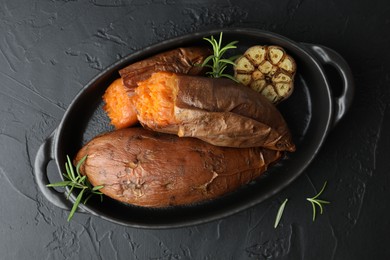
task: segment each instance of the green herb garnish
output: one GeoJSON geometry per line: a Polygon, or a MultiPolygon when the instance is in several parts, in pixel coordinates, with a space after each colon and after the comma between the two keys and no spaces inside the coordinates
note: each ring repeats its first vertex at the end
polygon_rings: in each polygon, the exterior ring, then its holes
{"type": "Polygon", "coordinates": [[[275,229],[278,225],[280,221],[284,211],[285,206],[288,201],[287,197],[284,202],[283,202],[279,208],[275,221],[274,227],[275,229]]]}
{"type": "Polygon", "coordinates": [[[237,80],[231,75],[224,73],[224,72],[228,65],[235,66],[234,60],[238,57],[234,56],[226,59],[222,57],[227,50],[237,48],[236,43],[237,45],[238,41],[233,41],[222,47],[222,38],[223,34],[221,31],[218,42],[212,35],[210,38],[202,38],[207,41],[212,45],[213,49],[213,54],[207,57],[201,65],[202,67],[206,67],[211,68],[212,71],[205,73],[211,77],[216,78],[224,77],[228,78],[237,82],[237,80]],[[211,60],[213,64],[209,64],[211,60]]]}
{"type": "Polygon", "coordinates": [[[312,204],[313,214],[313,221],[315,221],[316,215],[316,204],[320,209],[320,214],[324,213],[323,212],[323,208],[322,204],[328,204],[331,202],[323,200],[317,198],[323,193],[323,192],[327,184],[326,180],[322,188],[318,194],[311,198],[307,198],[308,201],[312,204]]]}
{"type": "Polygon", "coordinates": [[[89,199],[94,195],[100,195],[103,200],[103,194],[98,190],[104,187],[102,185],[93,187],[91,183],[88,181],[87,176],[82,176],[79,171],[81,165],[86,161],[87,155],[80,160],[76,166],[76,171],[74,171],[73,166],[68,155],[67,157],[67,161],[65,164],[66,173],[63,174],[65,181],[49,184],[48,183],[47,187],[70,187],[69,191],[66,198],[69,199],[70,194],[75,188],[81,190],[78,195],[68,216],[67,221],[71,220],[78,207],[82,200],[85,205],[89,199]]]}

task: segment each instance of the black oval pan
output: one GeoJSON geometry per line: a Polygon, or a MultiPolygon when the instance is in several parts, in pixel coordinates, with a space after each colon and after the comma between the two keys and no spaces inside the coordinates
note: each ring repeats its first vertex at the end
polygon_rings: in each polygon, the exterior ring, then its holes
{"type": "Polygon", "coordinates": [[[170,228],[187,226],[206,222],[231,215],[253,206],[269,198],[284,188],[297,178],[316,156],[328,133],[332,128],[345,114],[351,104],[354,90],[353,79],[349,67],[342,57],[334,51],[326,47],[314,44],[298,43],[274,33],[253,29],[236,28],[236,29],[213,30],[195,33],[162,42],[132,54],[113,64],[91,80],[75,98],[65,113],[60,124],[40,147],[35,160],[35,174],[38,186],[46,198],[58,207],[69,210],[77,194],[72,194],[69,201],[65,199],[65,194],[46,187],[48,183],[47,166],[51,160],[55,160],[59,171],[51,174],[60,174],[65,171],[64,167],[66,155],[73,156],[88,141],[100,133],[112,130],[107,117],[102,109],[102,96],[105,90],[113,80],[119,77],[118,70],[129,64],[166,50],[184,46],[203,45],[208,44],[201,38],[213,35],[217,37],[222,30],[225,43],[235,40],[239,41],[236,53],[242,53],[249,47],[255,45],[281,45],[296,60],[298,69],[295,80],[295,89],[291,97],[278,106],[285,118],[291,130],[297,150],[268,171],[264,176],[232,193],[218,199],[201,204],[159,209],[151,209],[122,204],[107,197],[101,202],[99,198],[93,198],[85,205],[80,205],[79,211],[98,216],[112,222],[128,226],[143,228],[170,228]],[[325,64],[333,66],[342,78],[342,93],[337,98],[333,96],[324,68],[325,64]]]}

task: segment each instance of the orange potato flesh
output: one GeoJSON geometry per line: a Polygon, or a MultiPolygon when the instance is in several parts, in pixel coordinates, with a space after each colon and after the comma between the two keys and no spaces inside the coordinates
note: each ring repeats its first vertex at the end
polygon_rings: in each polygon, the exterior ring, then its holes
{"type": "Polygon", "coordinates": [[[134,99],[135,107],[138,112],[138,116],[145,125],[155,124],[159,126],[165,126],[175,124],[177,123],[174,114],[174,100],[177,93],[176,89],[174,88],[176,79],[172,73],[165,72],[163,73],[156,73],[146,81],[139,82],[134,99]]]}
{"type": "Polygon", "coordinates": [[[120,129],[135,125],[138,121],[136,112],[135,107],[132,101],[132,98],[134,94],[134,91],[125,87],[121,78],[114,81],[107,89],[103,97],[105,104],[104,109],[111,121],[111,123],[116,129],[120,129]]]}

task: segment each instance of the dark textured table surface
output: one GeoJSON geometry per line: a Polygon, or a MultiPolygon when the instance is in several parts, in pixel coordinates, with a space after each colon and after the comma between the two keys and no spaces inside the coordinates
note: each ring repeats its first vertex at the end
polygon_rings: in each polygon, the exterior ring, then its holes
{"type": "MultiPolygon", "coordinates": [[[[10,1],[2,0],[0,6],[0,259],[325,259],[389,259],[390,255],[390,209],[388,199],[390,195],[390,134],[390,90],[390,20],[389,16],[390,4],[386,1],[318,1],[288,0],[241,1],[109,0],[58,0],[10,1]],[[331,131],[316,158],[296,181],[276,195],[257,206],[223,219],[191,227],[162,230],[151,230],[120,226],[90,215],[77,213],[69,224],[66,220],[68,213],[54,206],[43,197],[36,187],[33,169],[34,160],[38,147],[57,126],[69,104],[88,81],[110,64],[131,53],[163,40],[201,30],[225,28],[244,27],[266,30],[283,35],[295,41],[325,45],[340,53],[351,67],[356,85],[353,105],[340,123],[331,131]],[[316,194],[326,180],[329,184],[321,197],[331,201],[314,223],[311,219],[312,208],[305,198],[316,194]],[[279,205],[285,198],[289,198],[280,226],[274,230],[273,225],[279,205]]],[[[49,171],[56,171],[53,164],[49,164],[49,171]]]]}

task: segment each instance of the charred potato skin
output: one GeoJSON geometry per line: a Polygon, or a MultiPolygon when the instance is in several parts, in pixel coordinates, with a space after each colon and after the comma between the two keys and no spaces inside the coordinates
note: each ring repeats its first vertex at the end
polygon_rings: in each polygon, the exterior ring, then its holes
{"type": "Polygon", "coordinates": [[[175,136],[153,132],[142,128],[129,128],[115,131],[94,138],[79,151],[74,162],[76,163],[87,154],[87,159],[80,168],[81,173],[87,176],[93,186],[103,185],[102,192],[113,199],[129,204],[146,207],[163,207],[193,204],[213,199],[233,191],[260,176],[270,164],[274,163],[281,158],[281,152],[258,148],[235,148],[217,147],[193,138],[180,138],[175,136]]]}
{"type": "Polygon", "coordinates": [[[119,73],[123,80],[124,85],[129,88],[132,89],[136,88],[139,81],[145,80],[151,76],[154,72],[163,71],[193,75],[199,75],[205,73],[205,67],[199,66],[211,54],[211,50],[205,47],[183,47],[160,53],[151,57],[134,63],[120,70],[119,73]]]}

